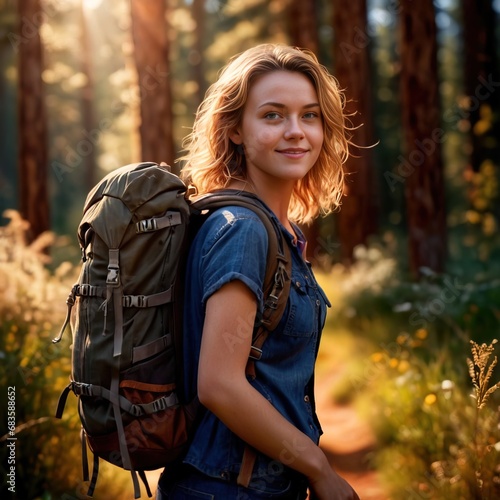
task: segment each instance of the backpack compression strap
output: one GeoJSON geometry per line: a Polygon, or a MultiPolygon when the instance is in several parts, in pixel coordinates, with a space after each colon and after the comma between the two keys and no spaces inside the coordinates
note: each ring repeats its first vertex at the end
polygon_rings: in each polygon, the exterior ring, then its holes
{"type": "MultiPolygon", "coordinates": [[[[90,285],[91,284],[77,284],[73,286],[69,295],[66,301],[67,307],[67,315],[62,327],[57,337],[52,340],[53,344],[61,341],[63,335],[70,321],[71,311],[77,296],[106,298],[106,287],[90,285]]],[[[128,307],[145,308],[158,306],[172,301],[172,287],[160,293],[149,295],[122,295],[122,307],[128,307]]]]}

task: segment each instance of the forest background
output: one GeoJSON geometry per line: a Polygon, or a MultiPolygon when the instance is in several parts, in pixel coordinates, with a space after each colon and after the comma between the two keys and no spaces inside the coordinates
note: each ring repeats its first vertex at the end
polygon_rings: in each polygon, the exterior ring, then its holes
{"type": "MultiPolygon", "coordinates": [[[[354,130],[355,151],[346,166],[350,180],[341,211],[308,227],[309,255],[332,302],[320,357],[320,371],[342,363],[343,375],[329,390],[335,403],[354,406],[376,435],[376,445],[363,459],[378,475],[388,498],[497,498],[500,494],[500,441],[495,340],[500,334],[500,198],[500,0],[307,0],[19,0],[0,0],[0,153],[0,379],[2,387],[16,389],[1,396],[0,442],[9,442],[8,395],[15,394],[15,433],[20,443],[15,449],[16,492],[11,498],[83,498],[75,411],[57,423],[51,416],[60,389],[67,383],[70,340],[57,349],[49,343],[65,317],[64,301],[76,274],[79,257],[75,234],[87,192],[101,176],[120,166],[138,160],[166,161],[177,171],[182,144],[206,89],[230,57],[257,43],[278,42],[311,48],[345,89],[354,130]]],[[[103,498],[121,498],[129,486],[104,470],[103,498]]],[[[2,445],[3,491],[9,492],[10,449],[2,445]]]]}

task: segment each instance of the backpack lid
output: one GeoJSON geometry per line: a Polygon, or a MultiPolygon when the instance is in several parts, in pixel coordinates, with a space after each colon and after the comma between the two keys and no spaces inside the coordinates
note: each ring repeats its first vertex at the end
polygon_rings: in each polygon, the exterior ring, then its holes
{"type": "MultiPolygon", "coordinates": [[[[171,191],[183,196],[186,191],[186,186],[180,178],[169,171],[167,167],[150,162],[127,165],[111,172],[100,181],[89,193],[84,206],[83,215],[78,232],[79,241],[84,247],[86,231],[90,225],[109,248],[118,248],[135,212],[149,201],[166,191],[171,191]]],[[[145,217],[157,215],[155,204],[151,204],[151,213],[144,211],[141,216],[145,217]]]]}

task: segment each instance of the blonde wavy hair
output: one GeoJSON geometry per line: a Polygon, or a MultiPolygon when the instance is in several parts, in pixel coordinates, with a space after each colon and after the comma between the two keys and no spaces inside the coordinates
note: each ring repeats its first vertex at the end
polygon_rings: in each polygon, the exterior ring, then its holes
{"type": "Polygon", "coordinates": [[[185,139],[183,144],[186,154],[178,160],[185,162],[180,175],[186,183],[195,186],[198,195],[223,188],[233,179],[245,180],[245,158],[243,149],[230,140],[229,135],[240,123],[252,83],[261,75],[274,71],[289,71],[304,74],[313,84],[317,93],[322,113],[324,140],[317,162],[304,178],[296,183],[290,202],[288,217],[296,223],[308,223],[320,214],[328,214],[339,207],[344,190],[345,176],[343,166],[349,155],[350,137],[348,119],[344,112],[345,98],[337,81],[309,50],[275,44],[263,44],[250,49],[232,58],[222,70],[217,81],[211,85],[198,109],[192,131],[185,139]]]}

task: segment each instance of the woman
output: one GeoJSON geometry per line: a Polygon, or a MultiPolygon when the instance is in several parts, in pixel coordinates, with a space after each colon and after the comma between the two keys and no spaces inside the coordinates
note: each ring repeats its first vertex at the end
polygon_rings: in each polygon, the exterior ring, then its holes
{"type": "Polygon", "coordinates": [[[182,466],[166,471],[160,480],[157,498],[284,499],[305,499],[308,491],[317,499],[357,499],[357,495],[348,483],[333,471],[318,444],[321,429],[315,413],[314,394],[314,366],[320,336],[329,303],[315,280],[305,256],[305,239],[296,224],[309,222],[321,212],[328,213],[338,206],[343,190],[343,164],[348,156],[349,142],[343,109],[343,97],[334,78],[320,65],[312,53],[285,46],[265,44],[249,50],[231,60],[211,87],[198,111],[192,132],[187,139],[183,178],[201,194],[223,188],[252,192],[267,206],[279,222],[292,252],[292,283],[286,311],[278,326],[266,339],[261,360],[255,362],[256,378],[246,377],[245,370],[249,355],[255,318],[262,311],[263,279],[266,267],[267,233],[260,219],[250,209],[228,206],[210,215],[196,236],[188,259],[185,325],[185,355],[186,399],[197,395],[206,410],[182,466]],[[249,481],[241,481],[243,456],[247,448],[256,450],[249,481]]]}

